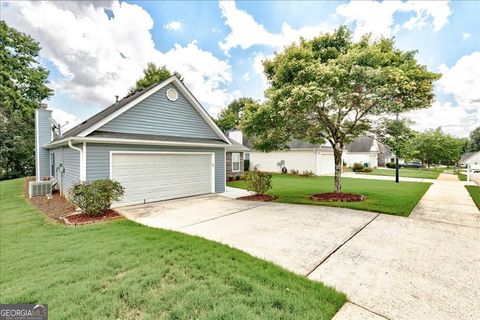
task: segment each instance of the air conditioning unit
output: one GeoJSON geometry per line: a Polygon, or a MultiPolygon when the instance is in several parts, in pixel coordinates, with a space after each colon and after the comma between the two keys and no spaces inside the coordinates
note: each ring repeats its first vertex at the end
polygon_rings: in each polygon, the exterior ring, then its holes
{"type": "Polygon", "coordinates": [[[52,194],[52,188],[53,182],[51,181],[44,181],[36,182],[38,181],[33,181],[29,183],[29,197],[41,196],[44,195],[48,194],[52,194]]]}

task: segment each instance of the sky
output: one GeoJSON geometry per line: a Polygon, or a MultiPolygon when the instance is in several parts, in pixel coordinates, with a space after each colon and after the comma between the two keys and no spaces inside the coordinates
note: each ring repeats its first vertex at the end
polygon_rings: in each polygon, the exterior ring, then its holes
{"type": "Polygon", "coordinates": [[[397,47],[403,50],[417,50],[417,60],[433,71],[442,73],[442,78],[435,83],[436,98],[431,108],[402,115],[413,120],[415,129],[422,130],[441,126],[444,132],[463,137],[480,124],[480,1],[352,1],[293,2],[281,1],[202,2],[158,1],[56,1],[52,2],[0,1],[0,16],[8,25],[28,34],[40,43],[41,47],[39,62],[50,71],[49,80],[55,94],[47,103],[60,123],[69,122],[69,128],[113,103],[116,95],[123,97],[141,75],[148,62],[165,65],[172,71],[180,72],[189,88],[213,117],[232,100],[239,97],[252,97],[262,101],[268,84],[263,74],[262,60],[268,59],[285,46],[298,41],[300,37],[310,39],[323,33],[332,31],[343,24],[352,29],[354,40],[366,33],[372,33],[373,37],[395,37],[397,47]]]}

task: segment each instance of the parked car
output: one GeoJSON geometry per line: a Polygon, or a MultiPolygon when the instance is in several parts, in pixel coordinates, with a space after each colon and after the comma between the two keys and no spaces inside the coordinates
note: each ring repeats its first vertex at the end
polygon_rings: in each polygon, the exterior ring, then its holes
{"type": "Polygon", "coordinates": [[[403,165],[404,167],[409,168],[421,168],[422,166],[421,162],[415,161],[411,161],[413,162],[408,162],[403,165]]]}

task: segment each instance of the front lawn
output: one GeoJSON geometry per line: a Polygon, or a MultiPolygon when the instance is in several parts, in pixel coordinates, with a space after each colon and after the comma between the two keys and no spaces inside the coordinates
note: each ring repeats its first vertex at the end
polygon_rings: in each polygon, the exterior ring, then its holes
{"type": "MultiPolygon", "coordinates": [[[[444,168],[430,169],[426,169],[404,168],[400,168],[399,173],[400,177],[418,178],[437,179],[440,173],[444,171],[444,168]]],[[[389,169],[375,168],[372,172],[368,173],[359,173],[362,174],[376,175],[387,176],[395,176],[395,169],[389,169]]]]}
{"type": "MultiPolygon", "coordinates": [[[[431,184],[427,183],[409,182],[401,182],[397,184],[392,181],[359,179],[351,178],[342,178],[342,191],[348,193],[356,193],[364,195],[368,198],[361,202],[316,202],[308,199],[313,193],[333,192],[333,177],[303,177],[286,175],[274,174],[272,181],[273,189],[266,193],[278,196],[277,202],[334,206],[385,213],[395,215],[408,216],[421,198],[428,189],[431,184]]],[[[243,180],[242,181],[228,182],[228,186],[246,189],[246,184],[243,180]]]]}
{"type": "Polygon", "coordinates": [[[23,179],[0,182],[1,195],[0,200],[0,303],[48,303],[50,319],[272,319],[330,319],[346,300],[344,295],[321,284],[293,274],[272,264],[217,243],[179,233],[146,227],[127,220],[121,220],[74,228],[54,223],[25,201],[22,188],[23,179]]]}
{"type": "Polygon", "coordinates": [[[479,209],[480,211],[480,186],[465,186],[467,189],[470,195],[479,209]]]}

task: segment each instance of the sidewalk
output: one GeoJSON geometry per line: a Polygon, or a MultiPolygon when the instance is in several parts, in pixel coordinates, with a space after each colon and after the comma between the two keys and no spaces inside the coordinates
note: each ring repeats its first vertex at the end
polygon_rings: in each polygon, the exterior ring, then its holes
{"type": "Polygon", "coordinates": [[[465,182],[459,181],[457,175],[442,173],[422,198],[410,216],[412,218],[430,220],[444,222],[461,225],[477,227],[480,228],[480,212],[473,201],[465,187],[465,182]]]}
{"type": "MultiPolygon", "coordinates": [[[[352,173],[354,172],[344,172],[343,174],[342,172],[342,177],[349,178],[365,179],[376,180],[383,180],[394,181],[396,177],[392,176],[371,175],[352,173]]],[[[418,178],[400,177],[400,181],[411,182],[424,182],[433,183],[437,180],[433,179],[421,178],[418,178]]]]}

